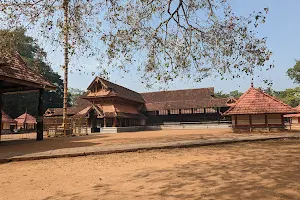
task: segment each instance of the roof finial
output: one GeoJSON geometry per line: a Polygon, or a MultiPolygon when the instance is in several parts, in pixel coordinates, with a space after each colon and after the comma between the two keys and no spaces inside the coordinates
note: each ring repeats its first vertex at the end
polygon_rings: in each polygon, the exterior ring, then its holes
{"type": "Polygon", "coordinates": [[[251,88],[255,87],[254,86],[253,82],[253,78],[252,77],[251,84],[251,88]]]}

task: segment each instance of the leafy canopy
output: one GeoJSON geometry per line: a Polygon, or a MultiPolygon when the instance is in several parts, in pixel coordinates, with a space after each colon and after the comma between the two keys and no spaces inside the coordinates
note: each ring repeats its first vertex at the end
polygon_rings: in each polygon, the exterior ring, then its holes
{"type": "Polygon", "coordinates": [[[287,74],[289,77],[289,78],[293,80],[295,84],[296,83],[299,84],[300,82],[300,60],[296,60],[296,63],[293,68],[288,69],[287,74]]]}
{"type": "MultiPolygon", "coordinates": [[[[43,1],[39,0],[2,0],[0,4],[1,13],[0,18],[4,26],[14,28],[21,24],[31,28],[54,43],[61,44],[63,29],[68,28],[69,32],[69,51],[76,57],[85,56],[91,56],[99,59],[100,70],[101,74],[107,74],[108,66],[127,72],[136,69],[131,66],[137,66],[144,83],[148,86],[155,82],[167,82],[179,78],[186,78],[196,81],[200,81],[207,76],[219,76],[227,78],[235,78],[254,73],[254,69],[267,69],[273,66],[266,65],[272,53],[266,47],[266,38],[258,38],[255,29],[259,24],[265,22],[265,15],[268,11],[268,7],[262,12],[253,13],[248,16],[238,16],[234,14],[227,0],[170,0],[166,1],[158,0],[97,0],[93,1],[87,0],[47,0],[43,1]],[[63,27],[63,6],[64,1],[69,1],[69,26],[63,27]]],[[[79,67],[78,61],[71,64],[79,67]]]]}

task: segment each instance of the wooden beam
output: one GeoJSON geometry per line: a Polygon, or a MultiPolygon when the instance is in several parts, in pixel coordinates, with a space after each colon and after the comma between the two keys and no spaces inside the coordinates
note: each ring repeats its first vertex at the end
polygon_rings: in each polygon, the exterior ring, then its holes
{"type": "Polygon", "coordinates": [[[54,90],[57,88],[55,86],[45,85],[44,85],[37,83],[27,81],[13,78],[11,77],[4,76],[0,76],[0,80],[10,83],[18,84],[22,86],[32,87],[37,89],[54,90]]]}
{"type": "Polygon", "coordinates": [[[0,143],[1,141],[2,127],[2,116],[3,102],[3,98],[2,100],[3,94],[3,81],[0,80],[0,143]]]}
{"type": "Polygon", "coordinates": [[[38,104],[38,109],[37,126],[37,136],[36,140],[39,141],[43,140],[43,99],[44,89],[39,89],[38,104]]]}

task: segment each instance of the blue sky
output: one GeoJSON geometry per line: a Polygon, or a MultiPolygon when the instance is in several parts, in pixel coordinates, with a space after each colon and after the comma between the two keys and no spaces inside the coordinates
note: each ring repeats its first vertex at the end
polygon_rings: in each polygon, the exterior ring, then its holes
{"type": "MultiPolygon", "coordinates": [[[[268,6],[269,10],[266,22],[258,28],[259,36],[268,38],[267,41],[268,47],[274,52],[272,59],[274,60],[275,68],[269,71],[260,72],[260,76],[273,81],[273,89],[280,90],[297,86],[286,76],[287,69],[293,67],[296,58],[300,59],[300,52],[298,47],[300,47],[300,27],[299,23],[300,15],[299,9],[300,5],[300,0],[294,0],[285,1],[277,0],[229,0],[236,15],[242,15],[246,16],[254,11],[259,11],[268,6]]],[[[221,81],[220,78],[209,78],[199,83],[192,83],[186,80],[178,80],[167,86],[167,89],[182,89],[208,87],[215,87],[215,91],[221,91],[228,92],[236,89],[243,92],[249,88],[252,77],[245,77],[240,79],[221,81]]],[[[87,87],[94,78],[90,73],[96,69],[98,62],[92,58],[90,59],[82,59],[78,61],[86,67],[87,74],[70,73],[69,80],[69,86],[75,88],[86,89],[87,87]]],[[[136,71],[131,71],[130,73],[122,75],[120,72],[114,72],[111,77],[111,81],[138,92],[156,91],[160,88],[155,87],[150,90],[140,82],[139,76],[136,71]]],[[[58,53],[49,53],[48,58],[52,63],[53,69],[62,75],[62,71],[59,66],[62,65],[63,59],[58,53]]],[[[254,83],[255,87],[267,87],[262,81],[262,79],[254,78],[254,83]]],[[[160,87],[165,87],[164,85],[160,85],[160,87]]]]}

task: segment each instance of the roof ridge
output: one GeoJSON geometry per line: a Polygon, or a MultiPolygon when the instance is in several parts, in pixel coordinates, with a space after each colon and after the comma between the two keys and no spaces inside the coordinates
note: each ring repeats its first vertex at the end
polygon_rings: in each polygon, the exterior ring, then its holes
{"type": "Polygon", "coordinates": [[[140,93],[141,95],[146,94],[153,93],[168,92],[184,91],[190,90],[194,90],[207,89],[211,89],[212,88],[214,91],[214,87],[204,87],[206,88],[190,88],[186,89],[172,90],[166,90],[160,91],[148,92],[144,92],[140,93]]]}
{"type": "Polygon", "coordinates": [[[291,111],[295,110],[295,109],[273,96],[268,94],[260,89],[258,88],[250,87],[237,101],[234,105],[229,108],[225,113],[224,111],[224,115],[226,115],[232,111],[245,97],[246,96],[250,93],[250,91],[254,90],[259,93],[268,98],[276,102],[281,104],[283,106],[287,108],[293,110],[291,111]]]}
{"type": "Polygon", "coordinates": [[[267,96],[272,99],[283,105],[288,107],[292,109],[295,109],[293,108],[289,105],[280,100],[273,96],[268,94],[261,90],[257,88],[252,88],[258,91],[259,92],[260,92],[266,96],[267,96]]]}
{"type": "Polygon", "coordinates": [[[20,55],[18,51],[15,51],[14,53],[18,61],[19,62],[23,63],[27,71],[29,70],[33,73],[46,81],[50,86],[54,86],[55,87],[49,80],[40,74],[29,68],[27,64],[23,59],[21,55],[20,55]]]}
{"type": "Polygon", "coordinates": [[[250,87],[237,101],[232,105],[234,106],[231,106],[228,110],[223,113],[225,115],[229,112],[236,107],[236,106],[246,95],[247,94],[253,89],[254,89],[254,87],[250,87]]]}
{"type": "Polygon", "coordinates": [[[139,93],[128,88],[115,83],[107,80],[103,78],[99,77],[97,77],[112,84],[116,85],[120,87],[128,90],[133,92],[137,94],[142,94],[140,93],[139,93]]]}

